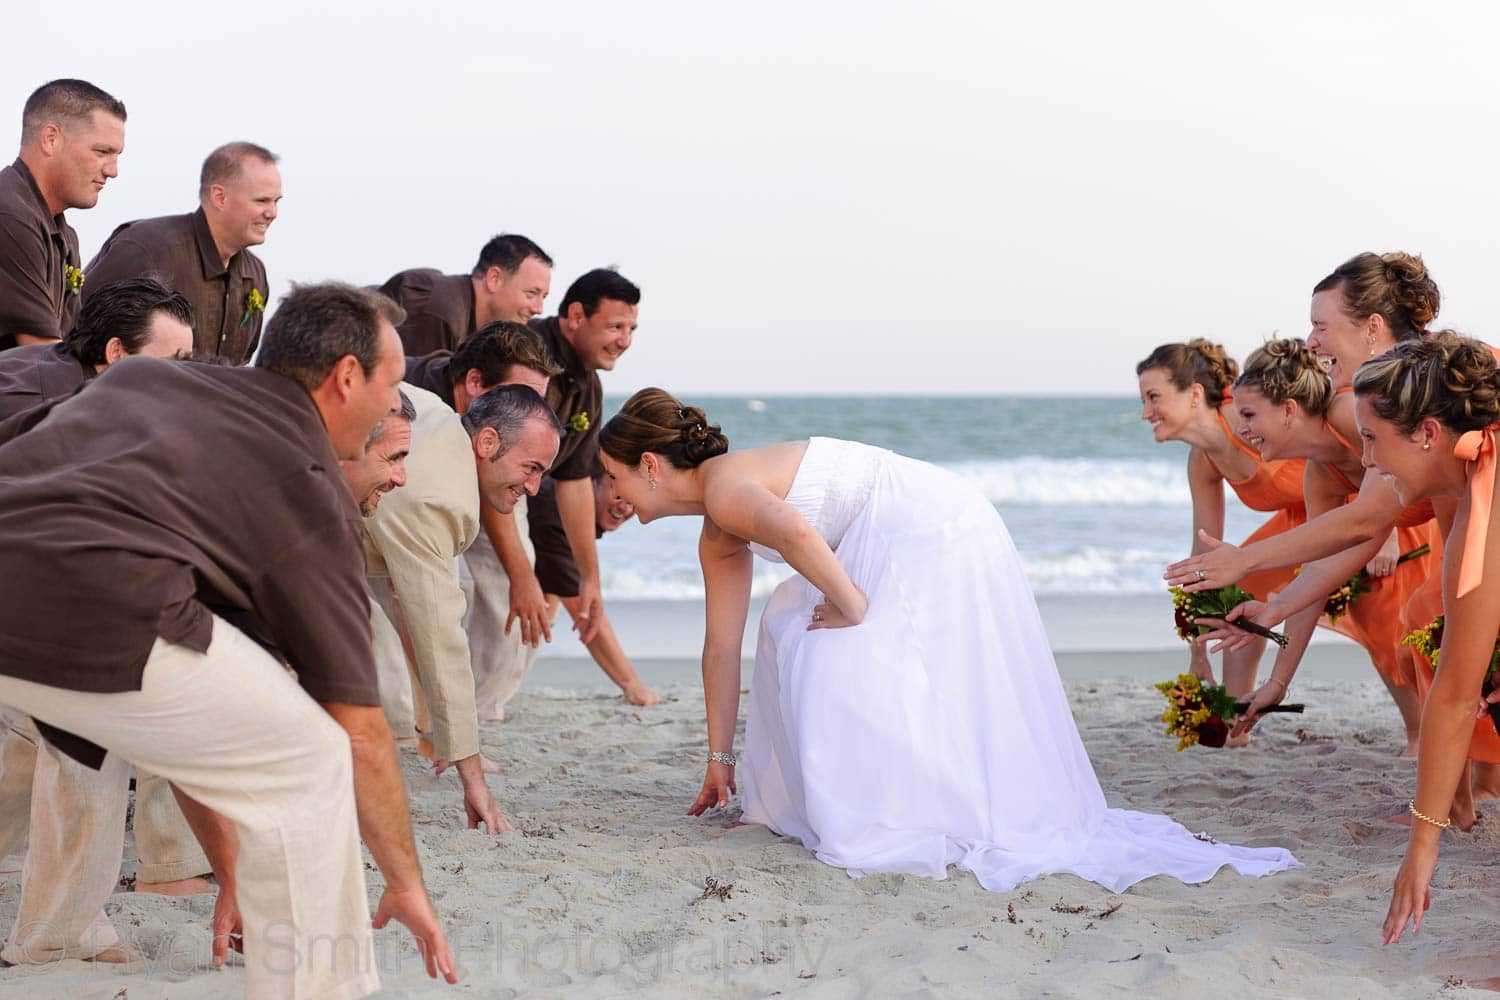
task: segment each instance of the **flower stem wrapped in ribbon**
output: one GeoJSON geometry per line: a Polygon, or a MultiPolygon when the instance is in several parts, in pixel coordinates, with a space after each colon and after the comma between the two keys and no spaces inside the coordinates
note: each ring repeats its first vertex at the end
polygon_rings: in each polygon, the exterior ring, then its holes
{"type": "MultiPolygon", "coordinates": [[[[1437,669],[1445,621],[1445,616],[1440,615],[1426,626],[1415,629],[1402,640],[1403,644],[1410,645],[1430,661],[1435,671],[1437,669]]],[[[1500,677],[1500,638],[1497,638],[1482,684],[1482,695],[1487,697],[1495,688],[1496,679],[1500,677]]],[[[1493,723],[1500,732],[1500,704],[1490,704],[1487,709],[1493,723]]]]}
{"type": "MultiPolygon", "coordinates": [[[[1330,595],[1325,603],[1324,612],[1332,623],[1336,623],[1338,619],[1348,613],[1351,607],[1360,596],[1370,590],[1370,574],[1362,568],[1358,573],[1330,595]]],[[[1403,554],[1396,561],[1397,566],[1426,555],[1430,552],[1430,546],[1425,544],[1418,548],[1403,554]]]]}
{"type": "MultiPolygon", "coordinates": [[[[1178,737],[1177,752],[1198,744],[1213,747],[1224,747],[1230,730],[1240,714],[1248,709],[1248,703],[1237,702],[1222,685],[1206,684],[1193,674],[1181,674],[1174,680],[1164,681],[1154,685],[1170,702],[1160,720],[1166,724],[1165,735],[1178,737]]],[[[1285,712],[1300,713],[1305,710],[1302,704],[1268,706],[1262,712],[1285,712]]]]}
{"type": "MultiPolygon", "coordinates": [[[[1198,624],[1198,619],[1207,618],[1222,619],[1237,606],[1256,598],[1236,585],[1231,584],[1225,587],[1190,593],[1179,587],[1169,587],[1173,600],[1177,634],[1186,641],[1190,642],[1212,630],[1212,626],[1198,624]]],[[[1242,619],[1229,623],[1234,627],[1271,640],[1283,649],[1287,644],[1286,637],[1254,622],[1242,619]]]]}

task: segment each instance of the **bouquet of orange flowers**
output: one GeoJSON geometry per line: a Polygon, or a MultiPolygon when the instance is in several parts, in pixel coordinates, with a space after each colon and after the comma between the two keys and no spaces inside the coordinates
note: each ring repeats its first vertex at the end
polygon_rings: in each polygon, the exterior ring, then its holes
{"type": "MultiPolygon", "coordinates": [[[[1370,590],[1370,575],[1366,570],[1362,569],[1331,594],[1325,602],[1324,611],[1331,623],[1336,623],[1339,618],[1348,613],[1352,605],[1363,594],[1370,590]]],[[[1396,561],[1397,566],[1430,553],[1430,546],[1425,544],[1416,549],[1400,555],[1396,561]]]]}
{"type": "MultiPolygon", "coordinates": [[[[1403,644],[1410,645],[1430,661],[1435,671],[1437,669],[1443,634],[1445,617],[1440,615],[1427,625],[1414,630],[1403,639],[1403,644]]],[[[1482,684],[1482,694],[1487,697],[1494,690],[1497,676],[1500,672],[1500,638],[1494,648],[1482,684]]],[[[1488,708],[1492,721],[1500,732],[1500,704],[1491,704],[1488,708]]]]}
{"type": "MultiPolygon", "coordinates": [[[[1165,735],[1178,737],[1177,752],[1198,744],[1213,747],[1224,747],[1234,722],[1250,707],[1248,703],[1236,701],[1222,685],[1207,684],[1192,674],[1181,674],[1174,680],[1163,681],[1154,686],[1170,701],[1160,720],[1166,724],[1165,735]]],[[[1300,704],[1268,706],[1264,711],[1301,713],[1305,707],[1300,704]]]]}
{"type": "MultiPolygon", "coordinates": [[[[1237,606],[1256,598],[1236,585],[1232,584],[1221,588],[1190,592],[1180,587],[1169,588],[1173,601],[1177,634],[1186,641],[1191,642],[1199,636],[1212,630],[1211,626],[1197,624],[1200,618],[1222,619],[1237,606]]],[[[1232,626],[1269,639],[1284,648],[1288,642],[1284,636],[1254,622],[1246,620],[1236,620],[1232,626]]]]}

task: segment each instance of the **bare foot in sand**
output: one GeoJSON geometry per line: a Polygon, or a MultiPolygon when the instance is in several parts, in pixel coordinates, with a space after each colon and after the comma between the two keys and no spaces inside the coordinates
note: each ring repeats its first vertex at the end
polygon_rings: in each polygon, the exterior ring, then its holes
{"type": "Polygon", "coordinates": [[[122,945],[105,948],[87,960],[92,962],[108,964],[128,964],[142,959],[142,954],[135,950],[122,945]]]}
{"type": "Polygon", "coordinates": [[[189,878],[159,883],[136,881],[134,891],[138,893],[152,893],[167,896],[178,897],[202,894],[211,894],[217,892],[217,886],[207,878],[199,876],[189,878]]]}
{"type": "Polygon", "coordinates": [[[1478,762],[1471,762],[1472,780],[1471,784],[1473,796],[1476,800],[1500,799],[1500,765],[1478,762]]]}

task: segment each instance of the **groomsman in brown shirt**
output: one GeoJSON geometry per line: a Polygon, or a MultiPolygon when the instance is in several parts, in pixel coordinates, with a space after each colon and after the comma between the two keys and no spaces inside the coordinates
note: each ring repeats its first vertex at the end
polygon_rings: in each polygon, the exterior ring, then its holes
{"type": "Polygon", "coordinates": [[[191,354],[193,342],[192,310],[184,297],[150,278],[140,278],[114,283],[93,296],[80,312],[76,326],[59,343],[26,345],[0,354],[0,421],[43,402],[71,394],[114,362],[131,355],[177,359],[191,354]]]}
{"type": "Polygon", "coordinates": [[[268,229],[277,216],[282,187],[275,153],[249,142],[231,142],[216,149],[206,158],[200,174],[199,208],[192,213],[127,222],[115,230],[86,269],[85,299],[97,286],[127,277],[154,275],[189,298],[197,318],[195,351],[239,364],[249,360],[258,344],[269,287],[264,263],[247,248],[264,243],[268,229]]]}
{"type": "Polygon", "coordinates": [[[19,158],[0,172],[0,350],[27,344],[55,342],[72,327],[77,315],[82,278],[77,234],[63,217],[67,208],[93,208],[106,182],[117,175],[117,161],[124,148],[125,106],[109,94],[84,80],[62,79],[45,84],[31,95],[24,107],[19,158]]]}
{"type": "Polygon", "coordinates": [[[408,317],[398,328],[407,356],[421,356],[437,350],[454,350],[464,338],[496,321],[523,323],[540,314],[550,287],[552,260],[534,241],[516,234],[500,234],[484,245],[474,268],[468,275],[445,275],[436,269],[424,268],[401,271],[378,289],[401,305],[408,317]]]}
{"type": "MultiPolygon", "coordinates": [[[[350,286],[308,285],[286,296],[253,369],[124,359],[78,395],[56,403],[39,423],[0,446],[0,633],[0,701],[37,718],[51,760],[59,750],[99,770],[99,810],[113,810],[113,864],[75,873],[81,913],[95,913],[114,887],[123,830],[128,761],[170,779],[221,883],[213,920],[215,965],[242,932],[247,996],[363,996],[379,988],[359,835],[385,877],[375,927],[395,918],[412,930],[430,973],[456,982],[452,957],[422,881],[395,750],[381,711],[372,655],[358,512],[337,463],[360,458],[373,426],[398,407],[402,367],[394,304],[350,286]],[[296,670],[295,678],[257,640],[273,645],[296,670]]],[[[67,929],[36,924],[17,927],[6,946],[6,961],[55,961],[45,948],[67,929]]]]}

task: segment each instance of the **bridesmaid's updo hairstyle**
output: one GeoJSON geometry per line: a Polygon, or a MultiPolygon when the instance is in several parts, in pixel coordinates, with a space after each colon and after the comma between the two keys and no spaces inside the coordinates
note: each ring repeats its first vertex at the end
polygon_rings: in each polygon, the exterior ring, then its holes
{"type": "Polygon", "coordinates": [[[1253,387],[1276,405],[1292,399],[1312,416],[1324,416],[1329,410],[1334,394],[1329,377],[1319,363],[1318,357],[1301,338],[1270,339],[1247,358],[1244,370],[1235,383],[1235,388],[1253,387]]]}
{"type": "Polygon", "coordinates": [[[1424,418],[1432,417],[1457,434],[1484,428],[1500,420],[1500,370],[1491,351],[1483,343],[1442,330],[1423,340],[1405,341],[1359,368],[1352,383],[1355,393],[1368,399],[1377,416],[1395,425],[1402,434],[1412,434],[1424,418]]]}
{"type": "Polygon", "coordinates": [[[1135,367],[1138,376],[1150,370],[1163,370],[1178,391],[1187,391],[1194,383],[1203,387],[1206,404],[1216,408],[1221,405],[1239,370],[1235,361],[1227,355],[1222,346],[1201,338],[1195,338],[1185,343],[1171,343],[1161,345],[1135,367]]]}
{"type": "Polygon", "coordinates": [[[1440,307],[1440,295],[1438,287],[1429,274],[1420,256],[1399,252],[1376,254],[1367,252],[1352,257],[1315,285],[1313,293],[1336,290],[1341,292],[1344,313],[1359,323],[1376,314],[1380,314],[1397,342],[1425,336],[1429,324],[1436,318],[1440,307]]]}
{"type": "Polygon", "coordinates": [[[660,388],[645,388],[632,395],[617,414],[608,421],[601,430],[599,440],[600,449],[611,458],[632,468],[637,467],[646,452],[661,455],[676,469],[694,469],[703,462],[727,451],[729,442],[718,426],[709,423],[703,410],[683,403],[660,388]]]}

